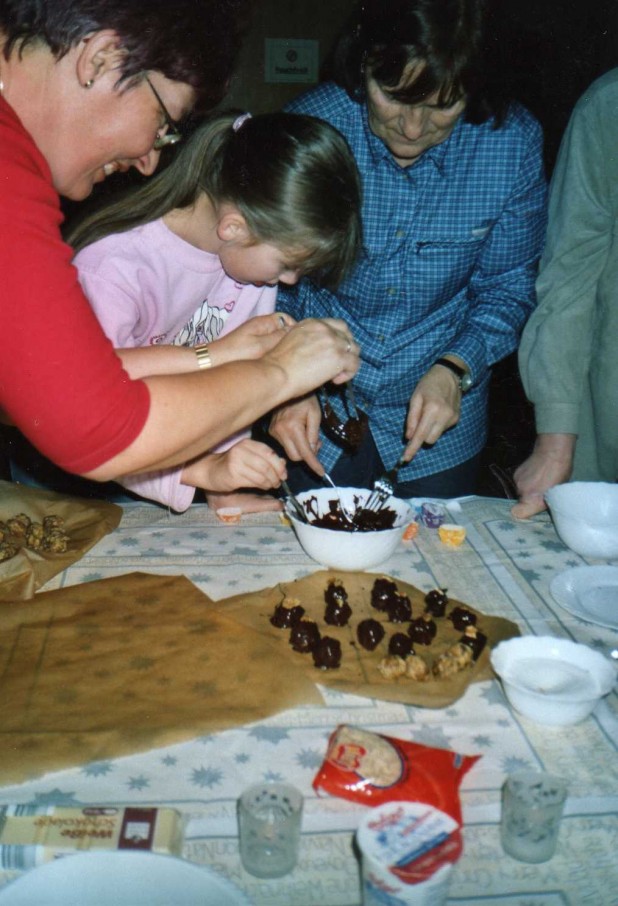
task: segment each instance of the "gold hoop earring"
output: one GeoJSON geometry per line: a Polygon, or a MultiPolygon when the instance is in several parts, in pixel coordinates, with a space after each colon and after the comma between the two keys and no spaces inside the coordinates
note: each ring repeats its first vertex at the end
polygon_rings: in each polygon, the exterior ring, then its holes
{"type": "Polygon", "coordinates": [[[85,89],[89,89],[93,86],[94,82],[94,79],[90,78],[86,83],[85,82],[83,86],[85,89]]]}

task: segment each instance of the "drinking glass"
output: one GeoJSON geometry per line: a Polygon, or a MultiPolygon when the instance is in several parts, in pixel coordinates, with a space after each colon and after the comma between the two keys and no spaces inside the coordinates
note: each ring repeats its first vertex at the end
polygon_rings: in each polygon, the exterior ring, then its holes
{"type": "Polygon", "coordinates": [[[296,788],[288,784],[273,782],[253,785],[242,794],[238,802],[238,817],[241,861],[247,871],[260,878],[273,878],[280,877],[290,872],[297,863],[303,803],[302,795],[296,788]]]}
{"type": "Polygon", "coordinates": [[[537,772],[517,772],[507,777],[502,792],[501,839],[503,848],[508,854],[521,861],[533,863],[540,863],[549,860],[555,853],[560,823],[568,789],[564,781],[547,773],[537,772]]]}

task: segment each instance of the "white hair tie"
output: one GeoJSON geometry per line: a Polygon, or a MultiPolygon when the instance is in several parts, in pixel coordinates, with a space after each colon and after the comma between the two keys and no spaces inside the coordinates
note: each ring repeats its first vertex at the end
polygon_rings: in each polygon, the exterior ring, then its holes
{"type": "Polygon", "coordinates": [[[235,120],[232,125],[232,129],[236,132],[238,132],[246,120],[250,119],[252,115],[248,111],[238,116],[235,120]]]}

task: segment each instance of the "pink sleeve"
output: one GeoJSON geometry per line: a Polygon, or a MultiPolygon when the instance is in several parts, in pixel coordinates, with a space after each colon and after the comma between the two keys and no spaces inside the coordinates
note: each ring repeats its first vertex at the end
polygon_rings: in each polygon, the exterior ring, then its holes
{"type": "Polygon", "coordinates": [[[125,477],[117,480],[121,485],[140,496],[165,505],[178,512],[184,512],[192,504],[195,494],[195,488],[181,483],[182,467],[178,468],[156,471],[125,477]]]}

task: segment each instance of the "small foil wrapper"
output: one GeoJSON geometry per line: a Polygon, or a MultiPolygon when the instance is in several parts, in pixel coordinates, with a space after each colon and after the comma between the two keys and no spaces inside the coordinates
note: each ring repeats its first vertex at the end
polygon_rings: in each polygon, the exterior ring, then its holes
{"type": "Polygon", "coordinates": [[[446,516],[446,511],[444,507],[438,504],[430,503],[422,503],[420,510],[420,517],[424,525],[431,529],[437,529],[445,522],[446,516]]]}
{"type": "Polygon", "coordinates": [[[464,527],[460,525],[444,523],[438,527],[438,535],[443,544],[448,547],[457,548],[462,544],[466,536],[466,531],[464,527]]]}
{"type": "Polygon", "coordinates": [[[414,521],[407,525],[403,533],[402,538],[403,542],[411,541],[417,537],[419,527],[418,522],[414,521]]]}
{"type": "Polygon", "coordinates": [[[242,509],[238,507],[223,507],[215,510],[216,516],[222,522],[230,524],[236,524],[241,521],[242,513],[242,509]]]}

